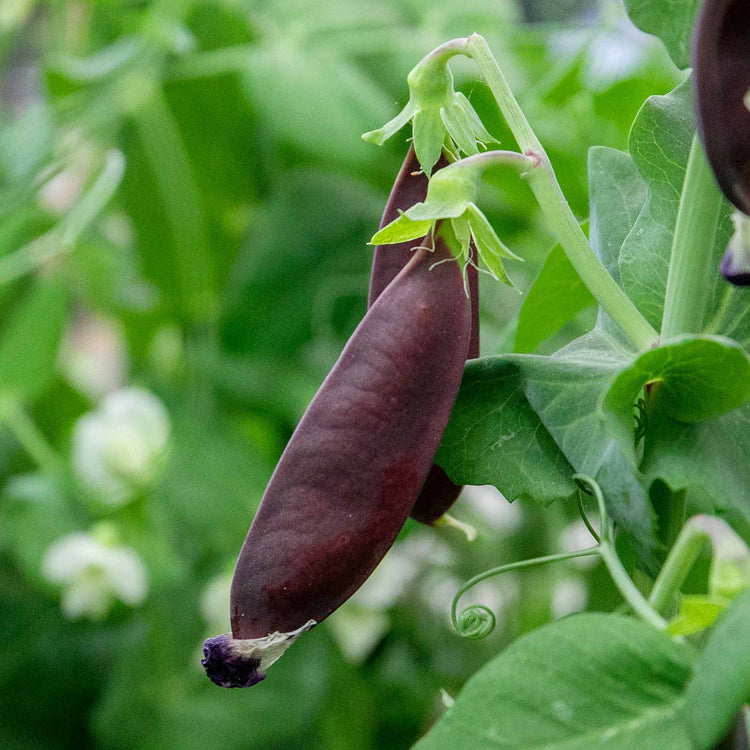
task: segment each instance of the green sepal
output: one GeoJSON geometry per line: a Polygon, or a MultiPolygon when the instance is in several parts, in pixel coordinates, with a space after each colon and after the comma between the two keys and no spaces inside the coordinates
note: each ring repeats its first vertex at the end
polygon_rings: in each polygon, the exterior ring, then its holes
{"type": "Polygon", "coordinates": [[[448,134],[459,148],[468,155],[479,153],[472,129],[472,124],[462,107],[455,101],[446,106],[440,109],[440,113],[442,121],[448,134]]]}
{"type": "Polygon", "coordinates": [[[424,173],[430,177],[432,169],[439,159],[441,154],[445,135],[445,129],[441,119],[439,108],[419,109],[414,115],[413,128],[413,143],[416,155],[424,173]]]}
{"type": "Polygon", "coordinates": [[[372,238],[369,243],[371,245],[383,245],[396,244],[422,238],[431,230],[433,223],[431,220],[424,220],[416,221],[409,218],[406,214],[402,213],[399,217],[378,231],[372,238]]]}
{"type": "Polygon", "coordinates": [[[459,259],[464,266],[470,259],[470,250],[471,232],[468,219],[465,213],[460,216],[451,219],[449,223],[452,228],[454,234],[460,250],[460,255],[459,259]]]}
{"type": "Polygon", "coordinates": [[[510,251],[501,241],[487,219],[474,203],[469,203],[467,210],[469,226],[480,258],[490,272],[495,278],[512,287],[517,288],[507,275],[502,263],[502,258],[508,258],[521,259],[510,251]]]}
{"type": "Polygon", "coordinates": [[[415,220],[455,218],[464,213],[469,203],[475,200],[478,195],[480,185],[481,173],[478,169],[465,166],[463,162],[457,162],[438,171],[430,180],[425,201],[416,204],[406,211],[407,216],[415,220]]]}
{"type": "Polygon", "coordinates": [[[468,98],[460,91],[455,93],[455,100],[464,111],[469,121],[476,140],[484,144],[489,143],[498,143],[498,141],[488,132],[468,98]]]}
{"type": "Polygon", "coordinates": [[[413,117],[415,109],[411,99],[397,116],[392,119],[379,129],[366,132],[361,136],[364,141],[380,146],[393,135],[407,124],[413,117]]]}

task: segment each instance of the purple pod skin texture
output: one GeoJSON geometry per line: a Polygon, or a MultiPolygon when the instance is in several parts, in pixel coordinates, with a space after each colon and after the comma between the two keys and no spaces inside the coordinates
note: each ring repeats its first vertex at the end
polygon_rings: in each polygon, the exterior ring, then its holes
{"type": "Polygon", "coordinates": [[[303,416],[273,474],[239,556],[231,588],[231,633],[205,641],[203,664],[211,678],[226,688],[250,685],[264,678],[263,671],[300,633],[326,618],[359,588],[391,546],[405,522],[428,473],[459,388],[470,337],[471,314],[458,263],[449,261],[433,268],[434,262],[453,257],[441,239],[434,252],[418,251],[368,311],[303,416]]]}
{"type": "Polygon", "coordinates": [[[744,103],[744,98],[750,88],[750,4],[745,0],[705,0],[699,15],[694,37],[695,108],[698,130],[709,162],[720,188],[730,202],[745,214],[750,214],[750,113],[744,103]]]}
{"type": "MultiPolygon", "coordinates": [[[[427,525],[432,525],[445,514],[458,498],[464,486],[452,483],[441,467],[434,463],[410,514],[413,519],[427,525]]],[[[412,145],[409,150],[389,196],[380,225],[381,228],[397,218],[400,211],[404,211],[416,203],[424,201],[427,192],[428,178],[422,173],[412,145]]],[[[368,301],[370,306],[413,256],[416,240],[403,243],[376,247],[373,258],[368,301]]],[[[471,335],[467,359],[479,357],[478,271],[473,267],[468,267],[467,272],[471,309],[471,335]]],[[[432,172],[447,166],[448,162],[442,155],[432,172]]]]}

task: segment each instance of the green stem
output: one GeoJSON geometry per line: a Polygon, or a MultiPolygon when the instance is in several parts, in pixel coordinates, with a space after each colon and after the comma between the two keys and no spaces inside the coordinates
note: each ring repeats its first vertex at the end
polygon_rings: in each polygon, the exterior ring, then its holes
{"type": "Polygon", "coordinates": [[[623,330],[638,349],[648,348],[657,340],[658,335],[611,276],[593,251],[570,208],[562,192],[549,159],[542,145],[526,119],[484,38],[475,34],[468,38],[468,54],[475,60],[522,151],[537,158],[539,165],[528,174],[529,183],[552,230],[577,273],[600,305],[623,330]]]}
{"type": "Polygon", "coordinates": [[[55,474],[62,470],[63,462],[54,449],[32,420],[18,403],[12,402],[3,405],[2,416],[3,421],[26,452],[45,473],[55,474]]]}
{"type": "Polygon", "coordinates": [[[686,333],[697,333],[701,331],[708,298],[711,291],[711,285],[705,282],[711,275],[712,252],[722,200],[699,139],[696,133],[691,145],[674,234],[661,329],[663,340],[686,333]]]}
{"type": "Polygon", "coordinates": [[[606,540],[601,542],[599,549],[602,559],[607,567],[612,579],[623,598],[636,614],[640,616],[643,620],[659,630],[663,630],[667,627],[667,623],[655,609],[649,603],[633,582],[624,568],[612,544],[606,540]]]}
{"type": "Polygon", "coordinates": [[[667,549],[671,549],[679,536],[685,523],[687,503],[687,491],[685,489],[671,493],[666,511],[666,517],[663,519],[665,532],[664,539],[667,549]]]}
{"type": "Polygon", "coordinates": [[[457,619],[457,609],[460,598],[470,589],[479,583],[489,578],[514,570],[533,567],[576,558],[597,555],[601,548],[597,545],[592,547],[573,552],[556,554],[519,561],[495,567],[475,576],[464,583],[458,590],[453,600],[451,611],[451,617],[454,625],[458,630],[457,619]]]}
{"type": "Polygon", "coordinates": [[[583,474],[574,474],[573,479],[586,487],[594,494],[599,508],[601,520],[601,540],[599,546],[599,552],[608,570],[613,581],[626,603],[646,622],[660,630],[664,630],[667,625],[666,621],[654,610],[628,574],[618,556],[616,551],[614,539],[614,526],[607,513],[604,497],[599,484],[592,478],[583,474]]]}
{"type": "Polygon", "coordinates": [[[523,176],[529,175],[537,168],[538,162],[536,158],[515,151],[505,150],[493,150],[469,156],[454,162],[450,165],[450,169],[471,169],[477,167],[481,170],[494,166],[506,166],[513,169],[523,176]]]}
{"type": "Polygon", "coordinates": [[[684,526],[672,548],[655,582],[649,598],[650,605],[659,613],[666,614],[675,596],[681,588],[690,570],[704,547],[711,542],[711,537],[706,531],[689,523],[684,526]]]}

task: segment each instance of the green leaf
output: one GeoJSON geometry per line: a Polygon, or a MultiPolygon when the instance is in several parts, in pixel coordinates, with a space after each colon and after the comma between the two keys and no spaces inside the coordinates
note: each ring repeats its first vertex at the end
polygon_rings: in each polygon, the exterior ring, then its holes
{"type": "Polygon", "coordinates": [[[686,424],[674,420],[657,407],[649,414],[641,468],[648,481],[661,479],[674,491],[693,487],[711,500],[717,509],[738,513],[750,523],[750,462],[746,459],[750,453],[750,403],[743,406],[715,419],[696,424],[686,424]]]}
{"type": "Polygon", "coordinates": [[[711,334],[719,334],[735,340],[746,349],[750,349],[750,306],[747,302],[746,288],[726,283],[714,317],[706,326],[705,332],[711,334]]]}
{"type": "Polygon", "coordinates": [[[411,219],[405,214],[401,214],[399,217],[378,231],[372,238],[369,244],[374,245],[384,245],[395,244],[412,240],[424,237],[430,230],[433,224],[433,220],[422,220],[418,221],[411,219]]]}
{"type": "Polygon", "coordinates": [[[698,748],[709,748],[719,741],[729,727],[734,716],[750,698],[750,590],[737,599],[720,619],[709,637],[704,650],[694,667],[694,674],[687,687],[685,694],[684,719],[698,748]]]}
{"type": "MultiPolygon", "coordinates": [[[[280,30],[292,27],[279,26],[279,32],[268,35],[268,42],[249,48],[243,80],[251,106],[257,111],[264,128],[279,142],[292,147],[295,151],[318,158],[330,169],[332,164],[341,164],[350,169],[360,169],[378,156],[378,152],[363,142],[359,135],[374,124],[384,122],[392,110],[392,99],[357,66],[331,46],[309,44],[280,30]]],[[[397,119],[388,124],[398,125],[397,119]]]]}
{"type": "Polygon", "coordinates": [[[722,597],[703,595],[695,595],[691,596],[682,596],[680,603],[680,610],[676,617],[670,621],[667,631],[671,636],[685,636],[700,632],[713,625],[716,620],[727,608],[729,604],[729,600],[722,597]]]}
{"type": "Polygon", "coordinates": [[[742,348],[732,340],[716,337],[681,337],[674,341],[639,355],[630,366],[621,371],[602,398],[601,409],[613,435],[618,435],[624,446],[632,445],[634,424],[633,415],[635,401],[645,384],[652,384],[650,399],[658,403],[668,416],[680,422],[695,423],[715,418],[742,406],[750,395],[750,360],[742,348]]]}
{"type": "Polygon", "coordinates": [[[520,638],[471,678],[456,700],[425,738],[415,746],[419,750],[496,750],[501,747],[516,750],[597,750],[604,747],[614,750],[693,750],[680,713],[682,688],[691,673],[687,650],[654,629],[634,619],[618,615],[582,614],[560,620],[520,638]]]}
{"type": "MultiPolygon", "coordinates": [[[[620,250],[637,219],[647,198],[648,189],[631,156],[627,153],[604,147],[592,147],[588,153],[588,168],[590,215],[589,237],[592,247],[615,281],[622,287],[619,263],[620,250]]],[[[618,337],[622,336],[621,329],[600,309],[599,324],[607,333],[618,337]]]]}
{"type": "Polygon", "coordinates": [[[689,83],[684,83],[666,96],[650,96],[639,112],[633,124],[629,139],[629,150],[638,169],[648,187],[648,197],[639,216],[622,246],[619,261],[622,283],[627,293],[650,322],[658,329],[660,325],[674,230],[694,126],[689,83]]]}
{"type": "MultiPolygon", "coordinates": [[[[691,86],[689,78],[666,96],[651,96],[639,111],[630,133],[629,148],[635,163],[648,188],[648,196],[638,217],[624,241],[619,256],[619,264],[622,286],[651,324],[660,327],[674,232],[694,126],[691,86]]],[[[717,269],[732,232],[730,204],[723,201],[713,247],[705,249],[712,257],[710,268],[717,269]]],[[[712,287],[704,321],[710,322],[716,315],[727,286],[717,271],[705,281],[712,287]]]]}
{"type": "Polygon", "coordinates": [[[154,91],[147,104],[138,109],[132,120],[142,147],[142,162],[126,173],[123,186],[130,209],[135,215],[139,241],[152,251],[147,259],[152,266],[146,270],[156,276],[163,287],[171,288],[181,313],[189,319],[209,319],[215,316],[218,304],[214,264],[210,247],[207,223],[200,192],[176,120],[161,91],[154,91]],[[167,227],[155,229],[164,223],[167,227]]]}
{"type": "Polygon", "coordinates": [[[555,245],[548,255],[542,268],[532,286],[528,292],[520,309],[514,347],[514,352],[531,352],[546,339],[558,331],[582,310],[597,303],[570,263],[560,245],[555,245]]]}
{"type": "Polygon", "coordinates": [[[459,393],[435,460],[457,484],[491,484],[498,488],[510,502],[523,496],[545,505],[562,498],[573,498],[577,488],[571,478],[575,471],[558,447],[525,396],[523,373],[513,356],[479,359],[467,364],[459,393]]]}
{"type": "Polygon", "coordinates": [[[39,394],[53,378],[57,354],[67,318],[67,292],[59,279],[38,279],[25,297],[20,300],[0,334],[0,392],[18,399],[29,399],[39,394]]]}
{"type": "Polygon", "coordinates": [[[675,64],[682,69],[691,66],[691,40],[693,28],[701,0],[625,0],[628,15],[634,24],[643,31],[653,34],[661,39],[675,64]]]}
{"type": "Polygon", "coordinates": [[[541,504],[573,495],[571,476],[575,471],[596,478],[602,488],[610,514],[630,536],[641,559],[650,567],[654,566],[656,544],[653,531],[653,512],[640,479],[614,439],[610,438],[596,408],[600,396],[629,358],[610,337],[600,331],[594,331],[549,357],[515,354],[483,359],[467,365],[459,394],[436,458],[454,482],[469,484],[493,484],[510,500],[526,494],[541,504]]]}

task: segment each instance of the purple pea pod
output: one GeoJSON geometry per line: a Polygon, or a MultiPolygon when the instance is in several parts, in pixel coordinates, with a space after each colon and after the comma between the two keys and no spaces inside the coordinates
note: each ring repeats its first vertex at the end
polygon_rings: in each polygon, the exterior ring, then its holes
{"type": "Polygon", "coordinates": [[[444,241],[438,236],[434,252],[418,250],[368,310],[296,428],[274,472],[241,551],[234,573],[230,603],[232,632],[205,641],[203,664],[210,679],[224,687],[248,687],[265,678],[265,669],[282,654],[300,634],[326,618],[361,586],[394,542],[423,486],[458,392],[471,334],[471,313],[460,269],[444,241]]]}
{"type": "Polygon", "coordinates": [[[750,4],[743,0],[707,0],[703,3],[697,22],[694,38],[695,107],[698,130],[708,159],[720,188],[731,202],[745,214],[750,214],[750,112],[744,100],[750,88],[750,4]]]}
{"type": "MultiPolygon", "coordinates": [[[[463,487],[452,482],[440,466],[433,464],[423,487],[410,514],[412,518],[424,524],[431,525],[447,512],[460,495],[463,487]]],[[[410,147],[387,202],[380,225],[381,228],[398,218],[400,211],[405,211],[416,203],[424,201],[427,193],[428,179],[421,170],[413,148],[410,147]]],[[[429,237],[422,240],[376,247],[373,258],[369,294],[369,305],[373,303],[413,256],[415,247],[426,244],[429,237]]],[[[476,267],[470,266],[466,269],[471,309],[471,335],[467,359],[479,357],[479,330],[478,273],[476,267]]],[[[442,156],[433,171],[439,170],[449,164],[442,156]]]]}
{"type": "MultiPolygon", "coordinates": [[[[750,214],[750,99],[750,6],[747,0],[706,0],[702,5],[694,35],[694,57],[695,105],[697,125],[707,158],[720,188],[729,201],[746,216],[750,214]]],[[[744,286],[750,284],[750,254],[737,232],[726,250],[720,269],[723,276],[733,284],[744,286]]]]}

